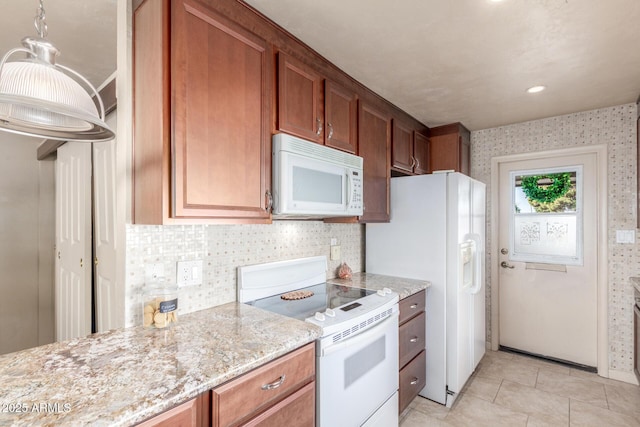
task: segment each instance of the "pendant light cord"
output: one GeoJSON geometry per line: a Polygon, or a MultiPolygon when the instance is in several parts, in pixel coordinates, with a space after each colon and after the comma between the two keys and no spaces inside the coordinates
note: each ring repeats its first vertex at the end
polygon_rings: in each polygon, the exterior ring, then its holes
{"type": "Polygon", "coordinates": [[[46,23],[46,19],[44,5],[44,0],[39,0],[39,6],[37,10],[36,15],[34,22],[35,28],[39,36],[39,37],[43,39],[47,37],[48,33],[48,28],[46,23]]]}

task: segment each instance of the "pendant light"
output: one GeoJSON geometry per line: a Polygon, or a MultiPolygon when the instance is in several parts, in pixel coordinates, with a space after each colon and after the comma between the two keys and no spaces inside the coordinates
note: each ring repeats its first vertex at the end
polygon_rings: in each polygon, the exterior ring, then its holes
{"type": "Polygon", "coordinates": [[[39,6],[34,22],[39,37],[25,37],[22,41],[23,47],[14,48],[6,53],[0,62],[0,129],[9,132],[54,140],[91,142],[106,141],[114,138],[114,133],[105,123],[104,105],[97,91],[91,83],[76,71],[55,62],[59,53],[58,49],[46,40],[47,30],[43,0],[39,0],[39,6]],[[27,54],[27,58],[11,62],[6,62],[11,55],[21,52],[27,54]],[[100,112],[96,106],[90,95],[95,96],[100,112]],[[87,92],[79,82],[84,83],[91,91],[87,92]]]}

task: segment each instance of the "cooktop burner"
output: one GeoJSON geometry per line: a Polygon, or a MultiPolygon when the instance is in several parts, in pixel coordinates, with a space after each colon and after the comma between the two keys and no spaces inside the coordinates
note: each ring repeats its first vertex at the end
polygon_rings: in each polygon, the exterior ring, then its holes
{"type": "Polygon", "coordinates": [[[271,296],[249,302],[247,304],[290,317],[303,320],[313,316],[317,312],[324,312],[328,309],[334,309],[339,308],[343,311],[348,311],[359,306],[357,300],[371,294],[375,293],[375,291],[341,285],[321,283],[319,284],[300,289],[300,290],[313,292],[312,296],[303,299],[291,300],[285,300],[281,298],[281,294],[271,296]]]}

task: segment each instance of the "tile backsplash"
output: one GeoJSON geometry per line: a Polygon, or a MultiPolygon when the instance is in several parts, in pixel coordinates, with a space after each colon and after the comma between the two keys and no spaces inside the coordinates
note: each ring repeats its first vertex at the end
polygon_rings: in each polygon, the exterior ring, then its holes
{"type": "MultiPolygon", "coordinates": [[[[471,137],[471,176],[487,184],[487,212],[491,213],[491,159],[497,156],[600,144],[607,145],[608,163],[608,227],[608,289],[609,369],[630,373],[632,369],[633,353],[633,323],[632,319],[633,293],[628,277],[640,275],[640,244],[618,244],[615,240],[616,230],[636,230],[636,128],[637,108],[635,104],[628,104],[472,132],[471,137]]],[[[487,215],[487,319],[491,318],[491,220],[487,215]]],[[[492,340],[489,321],[487,327],[488,341],[492,340]]]]}
{"type": "Polygon", "coordinates": [[[329,256],[331,238],[336,238],[341,248],[341,261],[328,261],[328,278],[336,277],[338,267],[343,260],[356,272],[364,271],[364,226],[357,224],[328,224],[318,221],[275,221],[271,225],[175,225],[165,226],[127,225],[125,326],[141,325],[141,301],[144,290],[154,284],[145,275],[145,265],[162,263],[165,274],[155,282],[161,285],[173,285],[176,281],[176,262],[190,260],[203,260],[203,284],[180,288],[179,313],[183,314],[212,307],[236,300],[236,269],[240,266],[312,256],[323,255],[329,256]]]}

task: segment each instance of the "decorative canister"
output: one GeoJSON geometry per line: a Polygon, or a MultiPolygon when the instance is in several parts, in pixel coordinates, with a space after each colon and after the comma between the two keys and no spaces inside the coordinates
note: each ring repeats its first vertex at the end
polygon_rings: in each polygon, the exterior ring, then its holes
{"type": "Polygon", "coordinates": [[[171,326],[177,322],[178,296],[178,291],[177,287],[155,287],[145,291],[143,299],[143,326],[146,328],[166,328],[171,326]]]}

